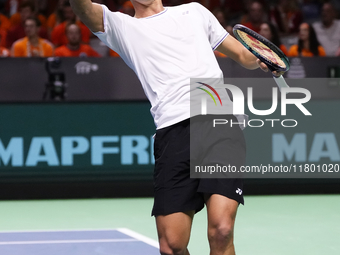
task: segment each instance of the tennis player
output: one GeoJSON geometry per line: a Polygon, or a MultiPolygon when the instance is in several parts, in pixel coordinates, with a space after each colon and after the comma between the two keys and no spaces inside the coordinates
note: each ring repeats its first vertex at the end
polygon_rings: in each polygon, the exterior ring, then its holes
{"type": "MultiPolygon", "coordinates": [[[[74,11],[89,28],[97,36],[109,47],[120,55],[127,65],[136,73],[151,104],[151,113],[157,128],[155,140],[155,168],[154,181],[155,199],[152,213],[156,218],[161,254],[189,255],[188,246],[193,216],[206,205],[208,216],[208,238],[211,250],[210,255],[235,255],[233,240],[234,221],[239,203],[243,203],[242,180],[234,179],[191,179],[189,172],[189,152],[190,84],[190,77],[222,78],[223,76],[214,54],[215,49],[228,56],[248,69],[260,69],[268,71],[267,66],[258,60],[224,29],[207,9],[196,2],[173,7],[163,7],[161,0],[131,0],[135,10],[135,16],[131,17],[122,13],[109,11],[106,6],[93,3],[89,0],[71,0],[71,5],[74,11]]],[[[245,153],[243,134],[240,128],[232,131],[232,147],[225,142],[218,155],[223,158],[230,152],[228,159],[244,157],[245,153]]]]}

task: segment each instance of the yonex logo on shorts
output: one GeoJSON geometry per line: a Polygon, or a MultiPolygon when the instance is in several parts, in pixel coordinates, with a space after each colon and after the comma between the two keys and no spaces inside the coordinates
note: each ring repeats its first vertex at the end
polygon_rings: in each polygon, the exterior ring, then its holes
{"type": "Polygon", "coordinates": [[[242,195],[242,191],[243,192],[239,187],[236,191],[237,194],[242,195]]]}

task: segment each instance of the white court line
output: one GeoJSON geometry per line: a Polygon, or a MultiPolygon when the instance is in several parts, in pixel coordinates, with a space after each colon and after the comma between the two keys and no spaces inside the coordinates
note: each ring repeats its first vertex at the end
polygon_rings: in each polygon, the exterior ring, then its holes
{"type": "Polygon", "coordinates": [[[47,232],[47,233],[54,232],[88,232],[105,231],[119,231],[116,229],[70,229],[72,230],[68,229],[62,230],[63,229],[53,230],[46,230],[42,229],[40,230],[16,230],[0,231],[0,233],[30,233],[47,232]]]}
{"type": "Polygon", "coordinates": [[[0,242],[0,245],[18,245],[37,244],[59,244],[78,243],[100,243],[119,242],[140,242],[140,240],[132,239],[92,239],[88,240],[59,240],[39,241],[16,241],[4,242],[0,242]]]}
{"type": "Polygon", "coordinates": [[[119,228],[115,230],[117,230],[122,233],[132,237],[143,242],[148,244],[154,247],[159,248],[159,243],[156,241],[150,238],[133,231],[129,229],[125,228],[119,228]]]}
{"type": "MultiPolygon", "coordinates": [[[[77,229],[69,230],[71,229],[59,230],[42,230],[44,229],[38,230],[16,230],[4,231],[0,231],[0,233],[29,233],[48,232],[46,233],[55,232],[89,232],[94,231],[92,232],[101,231],[118,231],[122,233],[132,237],[138,240],[157,248],[159,248],[159,243],[156,241],[150,238],[145,236],[126,228],[118,228],[116,229],[77,229]]],[[[119,240],[117,239],[112,239],[115,240],[119,240]]]]}

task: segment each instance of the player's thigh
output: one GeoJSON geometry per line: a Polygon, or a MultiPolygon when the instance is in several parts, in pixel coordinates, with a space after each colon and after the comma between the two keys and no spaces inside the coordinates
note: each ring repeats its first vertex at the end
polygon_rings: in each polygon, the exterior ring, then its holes
{"type": "Polygon", "coordinates": [[[156,216],[156,222],[159,241],[162,250],[169,248],[172,250],[175,249],[186,249],[189,241],[192,223],[195,211],[190,211],[186,212],[179,212],[166,215],[160,215],[156,216]]]}

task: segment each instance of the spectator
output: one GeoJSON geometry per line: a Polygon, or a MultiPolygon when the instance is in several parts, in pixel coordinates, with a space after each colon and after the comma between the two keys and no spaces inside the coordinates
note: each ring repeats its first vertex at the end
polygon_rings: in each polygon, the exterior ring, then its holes
{"type": "Polygon", "coordinates": [[[265,22],[261,24],[259,33],[264,37],[269,40],[273,43],[279,48],[280,48],[282,52],[286,55],[288,55],[288,52],[286,46],[281,43],[281,42],[277,28],[271,23],[267,22],[265,22]]]}
{"type": "Polygon", "coordinates": [[[301,11],[303,15],[303,18],[304,22],[311,23],[315,22],[319,18],[320,14],[321,5],[319,0],[304,0],[301,6],[301,11]]]}
{"type": "Polygon", "coordinates": [[[45,18],[48,14],[48,6],[50,5],[54,5],[55,0],[35,0],[37,8],[37,12],[40,14],[42,14],[45,18]]]}
{"type": "Polygon", "coordinates": [[[0,0],[0,13],[4,14],[8,14],[7,13],[5,9],[5,4],[7,0],[0,0]]]}
{"type": "Polygon", "coordinates": [[[6,48],[6,42],[7,32],[5,30],[1,30],[0,28],[0,47],[2,47],[6,48]]]}
{"type": "Polygon", "coordinates": [[[7,0],[6,3],[6,9],[8,16],[12,16],[14,14],[18,12],[20,4],[21,4],[22,0],[7,0]]]}
{"type": "MultiPolygon", "coordinates": [[[[48,1],[46,0],[47,4],[45,7],[44,13],[43,14],[47,17],[48,17],[53,13],[54,13],[57,8],[58,8],[59,0],[48,0],[48,1]]],[[[44,0],[37,0],[40,1],[46,1],[44,0]]],[[[42,11],[41,9],[40,11],[42,11]]]]}
{"type": "Polygon", "coordinates": [[[331,3],[325,3],[322,8],[321,17],[321,21],[313,24],[315,30],[319,41],[324,48],[327,56],[340,56],[336,54],[340,49],[340,21],[336,19],[336,13],[335,9],[331,3]]]}
{"type": "Polygon", "coordinates": [[[67,0],[64,4],[63,9],[63,14],[65,21],[55,27],[52,32],[51,36],[51,40],[53,44],[57,47],[68,44],[68,40],[66,34],[66,28],[68,24],[75,23],[80,27],[81,31],[82,38],[82,42],[88,44],[90,39],[90,32],[89,30],[84,24],[77,20],[77,16],[74,13],[68,1],[67,0]]]}
{"type": "Polygon", "coordinates": [[[25,29],[26,37],[15,42],[12,47],[11,54],[14,57],[48,57],[53,56],[53,46],[47,40],[43,39],[38,36],[39,29],[41,25],[39,19],[35,18],[27,18],[25,22],[25,29]]]}
{"type": "Polygon", "coordinates": [[[292,45],[289,51],[288,56],[293,57],[301,56],[304,57],[321,56],[325,56],[326,54],[324,48],[320,45],[316,35],[315,31],[312,26],[307,23],[303,23],[300,25],[298,45],[292,45]]]}
{"type": "MultiPolygon", "coordinates": [[[[245,9],[245,5],[243,1],[227,0],[222,0],[224,1],[218,0],[201,0],[203,1],[198,1],[207,8],[211,10],[215,10],[215,9],[219,8],[223,10],[230,20],[237,20],[244,13],[245,9]]],[[[261,1],[263,0],[258,0],[261,1]]]]}
{"type": "Polygon", "coordinates": [[[0,33],[0,57],[6,57],[10,56],[10,54],[9,50],[2,46],[1,47],[2,38],[3,40],[2,33],[0,33]]]}
{"type": "Polygon", "coordinates": [[[259,32],[260,30],[260,26],[265,20],[265,11],[262,3],[258,1],[254,1],[250,4],[248,16],[248,21],[243,23],[242,25],[243,25],[255,31],[255,32],[259,32]]]}
{"type": "Polygon", "coordinates": [[[65,3],[68,0],[58,0],[58,4],[55,10],[48,18],[47,22],[47,26],[49,37],[51,37],[52,32],[55,27],[65,21],[63,13],[63,7],[65,3]]]}
{"type": "Polygon", "coordinates": [[[10,23],[7,17],[4,15],[0,13],[0,47],[5,47],[7,46],[6,43],[7,32],[10,26],[10,23]]]}
{"type": "Polygon", "coordinates": [[[3,30],[8,31],[11,25],[11,24],[8,18],[4,15],[0,13],[0,30],[3,30]]]}
{"type": "Polygon", "coordinates": [[[100,4],[103,4],[107,6],[109,10],[113,11],[117,11],[118,9],[118,7],[117,6],[119,1],[105,0],[94,0],[92,1],[100,4]]]}
{"type": "MultiPolygon", "coordinates": [[[[33,2],[29,1],[25,1],[21,3],[20,8],[20,22],[16,25],[11,25],[11,27],[8,32],[7,37],[7,48],[11,48],[12,44],[19,39],[25,37],[25,20],[30,17],[34,17],[35,10],[35,6],[33,2]]],[[[39,36],[46,39],[47,37],[47,33],[46,29],[40,27],[39,32],[39,36]]],[[[39,22],[41,23],[40,19],[39,22]]]]}
{"type": "Polygon", "coordinates": [[[21,6],[26,6],[26,4],[27,2],[27,5],[31,5],[31,10],[32,8],[33,15],[37,16],[41,23],[44,28],[46,25],[46,18],[45,16],[41,14],[37,14],[37,9],[36,0],[27,0],[22,2],[20,6],[20,12],[18,12],[14,14],[10,17],[11,26],[13,27],[18,25],[24,22],[26,16],[27,18],[27,13],[24,13],[24,18],[22,18],[22,13],[25,12],[29,12],[29,10],[25,10],[27,9],[25,7],[23,11],[22,9],[23,7],[21,6]]]}
{"type": "Polygon", "coordinates": [[[230,25],[228,25],[229,21],[227,17],[228,17],[226,12],[221,8],[215,8],[212,12],[213,14],[222,26],[223,27],[224,27],[229,34],[233,35],[233,31],[232,33],[233,27],[230,25]]]}
{"type": "Polygon", "coordinates": [[[336,53],[335,56],[339,57],[340,55],[340,48],[339,48],[336,53]]]}
{"type": "Polygon", "coordinates": [[[223,27],[225,28],[227,25],[226,16],[224,12],[221,8],[215,8],[212,12],[212,13],[223,27]]]}
{"type": "Polygon", "coordinates": [[[110,49],[109,53],[110,57],[120,57],[120,55],[111,49],[110,49]]]}
{"type": "Polygon", "coordinates": [[[135,10],[131,2],[132,1],[125,1],[122,6],[119,10],[121,12],[133,17],[135,14],[135,10]]]}
{"type": "Polygon", "coordinates": [[[277,6],[273,6],[271,9],[270,14],[270,21],[274,24],[278,26],[279,32],[286,34],[298,33],[300,24],[302,23],[303,19],[303,15],[301,11],[299,9],[297,2],[297,0],[280,0],[277,6]]]}
{"type": "Polygon", "coordinates": [[[100,55],[93,49],[88,45],[84,44],[81,43],[81,32],[80,27],[76,24],[69,24],[66,28],[66,33],[68,41],[68,43],[69,44],[58,47],[55,51],[55,56],[62,57],[100,57],[100,55]]]}
{"type": "Polygon", "coordinates": [[[5,57],[9,57],[10,55],[10,51],[7,49],[3,47],[0,47],[0,58],[5,57]]]}
{"type": "Polygon", "coordinates": [[[338,20],[340,17],[340,1],[338,0],[328,0],[327,2],[331,3],[335,8],[336,11],[338,15],[337,18],[338,20]]]}

